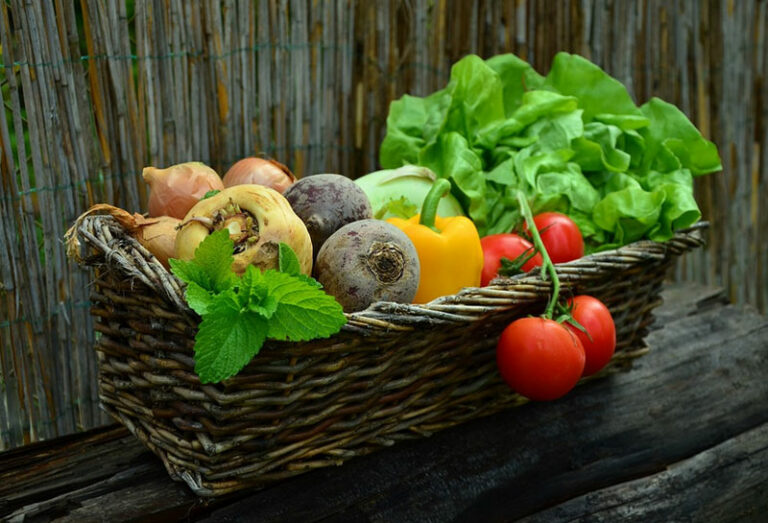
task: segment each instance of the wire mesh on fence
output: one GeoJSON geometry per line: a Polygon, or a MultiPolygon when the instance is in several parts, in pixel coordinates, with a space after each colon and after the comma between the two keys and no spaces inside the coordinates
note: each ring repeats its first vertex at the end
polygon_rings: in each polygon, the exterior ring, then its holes
{"type": "Polygon", "coordinates": [[[97,406],[92,324],[88,310],[88,275],[67,262],[61,236],[78,214],[95,202],[109,202],[133,211],[144,211],[148,191],[139,174],[145,165],[165,166],[183,161],[202,160],[222,173],[235,159],[262,152],[287,164],[298,174],[337,172],[353,178],[376,169],[378,147],[384,132],[389,101],[405,93],[424,95],[446,84],[452,63],[469,52],[485,56],[512,51],[544,73],[554,53],[564,50],[585,55],[624,83],[639,103],[655,95],[680,106],[706,136],[719,145],[726,172],[697,180],[697,195],[705,218],[713,222],[709,249],[684,258],[676,277],[725,285],[733,299],[768,309],[768,245],[761,237],[768,226],[768,80],[768,1],[739,2],[566,0],[535,2],[392,0],[381,2],[282,0],[138,0],[113,3],[9,0],[0,4],[0,76],[6,117],[0,120],[0,400],[0,449],[91,427],[107,421],[97,406]]]}

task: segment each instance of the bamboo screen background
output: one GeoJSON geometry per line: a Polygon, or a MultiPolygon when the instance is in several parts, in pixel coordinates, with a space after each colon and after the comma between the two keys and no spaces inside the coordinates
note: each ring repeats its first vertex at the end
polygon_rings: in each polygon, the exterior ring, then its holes
{"type": "Polygon", "coordinates": [[[451,64],[468,52],[487,57],[504,52],[517,53],[544,74],[554,54],[561,50],[583,54],[623,82],[639,104],[656,95],[679,106],[707,137],[719,145],[725,171],[697,180],[696,193],[705,218],[712,222],[708,248],[687,256],[677,267],[675,278],[724,286],[733,300],[768,310],[768,86],[768,1],[618,0],[489,1],[429,0],[344,1],[300,0],[226,0],[222,1],[146,0],[125,1],[3,0],[0,4],[1,85],[6,117],[0,122],[0,450],[106,423],[98,408],[91,319],[88,310],[88,274],[67,261],[61,236],[76,217],[92,203],[108,202],[133,211],[144,210],[147,194],[139,173],[144,165],[164,166],[191,159],[204,161],[222,173],[237,159],[261,151],[286,163],[298,174],[336,172],[354,178],[375,169],[389,102],[405,93],[424,95],[446,85],[451,64]]]}

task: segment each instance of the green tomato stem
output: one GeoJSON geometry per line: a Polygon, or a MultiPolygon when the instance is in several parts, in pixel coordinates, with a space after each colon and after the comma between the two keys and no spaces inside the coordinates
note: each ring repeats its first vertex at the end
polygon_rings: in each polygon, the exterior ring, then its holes
{"type": "Polygon", "coordinates": [[[450,181],[443,178],[435,181],[426,196],[423,203],[420,216],[420,224],[428,227],[434,231],[440,232],[435,226],[435,220],[439,203],[441,199],[449,193],[451,186],[450,181]]]}
{"type": "Polygon", "coordinates": [[[552,319],[555,308],[559,298],[560,284],[555,268],[544,246],[540,235],[533,218],[531,210],[522,191],[517,191],[517,197],[521,212],[525,219],[536,249],[540,252],[543,261],[541,269],[541,273],[542,279],[545,279],[548,272],[552,282],[552,294],[544,314],[544,318],[552,319]]]}

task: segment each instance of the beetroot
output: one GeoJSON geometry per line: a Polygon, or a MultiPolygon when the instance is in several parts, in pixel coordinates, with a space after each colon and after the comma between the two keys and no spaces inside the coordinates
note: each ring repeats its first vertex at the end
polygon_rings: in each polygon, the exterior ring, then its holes
{"type": "Polygon", "coordinates": [[[302,178],[288,188],[283,194],[290,204],[293,210],[305,224],[309,232],[313,246],[313,257],[316,258],[322,245],[333,233],[346,224],[359,220],[371,218],[372,212],[371,205],[364,191],[350,179],[337,174],[319,174],[302,178]]]}
{"type": "Polygon", "coordinates": [[[411,303],[417,291],[420,275],[419,259],[413,243],[401,230],[385,221],[366,219],[347,224],[330,236],[319,251],[315,266],[315,277],[323,285],[326,292],[334,296],[346,312],[360,311],[377,301],[388,301],[411,303]]]}

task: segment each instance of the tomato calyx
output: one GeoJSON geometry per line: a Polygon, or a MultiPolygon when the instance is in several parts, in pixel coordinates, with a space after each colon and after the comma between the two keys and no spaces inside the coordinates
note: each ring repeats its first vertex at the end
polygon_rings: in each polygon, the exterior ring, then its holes
{"type": "Polygon", "coordinates": [[[512,260],[506,257],[501,257],[500,260],[501,265],[497,273],[500,276],[512,276],[524,273],[523,268],[524,265],[538,254],[538,249],[534,248],[522,253],[512,260]]]}
{"type": "Polygon", "coordinates": [[[573,312],[574,304],[570,302],[567,306],[561,303],[556,304],[556,310],[558,315],[555,319],[558,323],[571,325],[586,335],[589,340],[593,342],[592,337],[585,327],[575,319],[573,312]]]}

